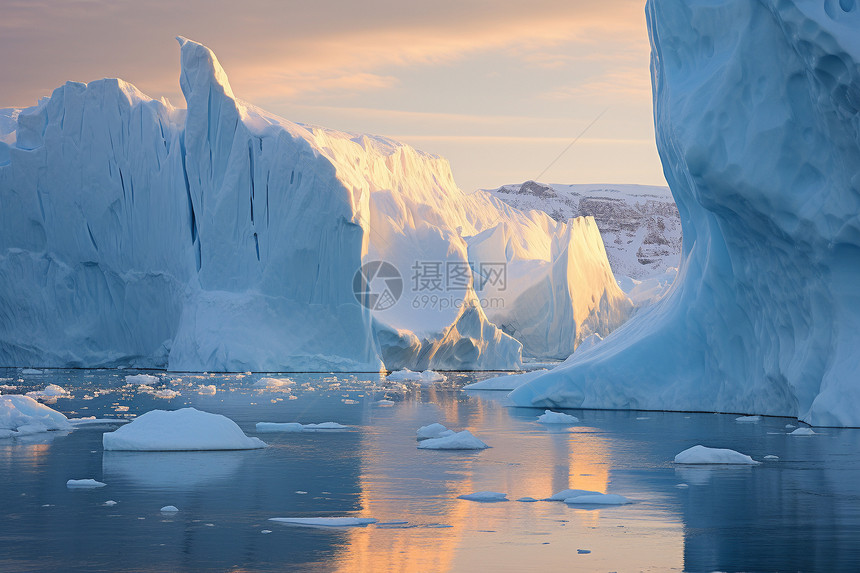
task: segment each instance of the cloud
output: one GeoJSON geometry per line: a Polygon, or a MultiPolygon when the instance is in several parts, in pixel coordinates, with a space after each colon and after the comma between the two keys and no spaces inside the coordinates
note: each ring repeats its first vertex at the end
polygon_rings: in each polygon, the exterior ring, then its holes
{"type": "Polygon", "coordinates": [[[543,98],[549,100],[567,100],[582,97],[616,97],[642,99],[651,97],[651,85],[649,71],[643,68],[630,68],[628,69],[612,70],[575,85],[562,86],[542,94],[543,98]]]}

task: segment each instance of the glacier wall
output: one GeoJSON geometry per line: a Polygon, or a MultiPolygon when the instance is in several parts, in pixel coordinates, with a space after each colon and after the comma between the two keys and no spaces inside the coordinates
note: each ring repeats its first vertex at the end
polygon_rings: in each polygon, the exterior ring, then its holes
{"type": "Polygon", "coordinates": [[[793,416],[819,426],[860,426],[860,196],[860,8],[854,0],[731,0],[717,3],[704,0],[649,0],[646,9],[652,46],[652,76],[657,143],[666,176],[679,207],[684,235],[682,262],[677,281],[667,297],[620,328],[597,347],[574,356],[559,367],[514,391],[510,397],[520,405],[715,411],[793,416]]]}
{"type": "MultiPolygon", "coordinates": [[[[65,84],[30,109],[0,111],[0,364],[7,366],[84,367],[125,365],[179,370],[258,371],[377,371],[383,368],[508,369],[520,366],[522,343],[488,317],[471,277],[456,304],[418,309],[405,297],[394,308],[370,310],[356,301],[352,277],[365,261],[385,260],[397,265],[406,282],[416,261],[469,264],[469,240],[501,225],[509,229],[510,244],[484,254],[504,263],[509,254],[541,271],[511,276],[512,288],[522,290],[545,275],[569,282],[566,297],[547,300],[541,309],[520,315],[520,322],[535,330],[568,307],[578,309],[574,322],[555,329],[573,349],[583,329],[606,331],[626,318],[629,302],[612,280],[597,285],[564,271],[552,245],[570,228],[541,213],[515,210],[486,194],[466,195],[456,186],[447,161],[384,138],[354,135],[290,122],[237,99],[215,55],[203,45],[181,38],[181,86],[188,109],[152,100],[121,79],[65,84]]],[[[588,250],[600,237],[592,223],[579,223],[578,265],[590,276],[610,276],[605,254],[588,250]]]]}

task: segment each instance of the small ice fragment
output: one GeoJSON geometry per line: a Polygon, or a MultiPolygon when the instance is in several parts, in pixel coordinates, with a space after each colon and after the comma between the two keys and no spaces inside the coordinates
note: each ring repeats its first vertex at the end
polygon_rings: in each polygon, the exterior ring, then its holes
{"type": "Polygon", "coordinates": [[[174,513],[179,511],[179,510],[176,506],[170,505],[168,505],[161,508],[160,511],[164,513],[174,513]]]}
{"type": "Polygon", "coordinates": [[[170,389],[162,389],[156,391],[152,393],[153,396],[158,398],[171,399],[176,397],[180,395],[180,392],[170,389]]]}
{"type": "Polygon", "coordinates": [[[571,505],[623,505],[632,503],[629,499],[623,496],[615,494],[607,494],[595,493],[597,494],[583,495],[570,498],[564,500],[564,503],[571,505]]]}
{"type": "Polygon", "coordinates": [[[420,427],[417,431],[417,439],[420,440],[432,439],[454,435],[454,431],[448,429],[443,425],[439,423],[435,423],[420,427]]]}
{"type": "Polygon", "coordinates": [[[377,401],[376,402],[377,405],[382,407],[391,406],[395,404],[395,402],[387,399],[381,399],[377,401]]]}
{"type": "Polygon", "coordinates": [[[524,502],[528,503],[533,502],[537,502],[538,500],[532,497],[531,497],[525,496],[527,497],[522,497],[517,499],[516,501],[519,502],[524,502]]]}
{"type": "Polygon", "coordinates": [[[298,490],[294,493],[301,495],[305,495],[309,492],[305,491],[298,490]]]}
{"type": "Polygon", "coordinates": [[[106,506],[108,506],[109,507],[117,505],[118,502],[117,502],[113,500],[107,500],[101,505],[106,506]]]}
{"type": "Polygon", "coordinates": [[[755,415],[751,416],[742,416],[735,418],[735,421],[739,423],[755,423],[761,421],[761,416],[755,415]]]}
{"type": "Polygon", "coordinates": [[[272,532],[272,530],[265,529],[260,531],[261,534],[271,534],[272,532]]]}
{"type": "Polygon", "coordinates": [[[767,455],[762,459],[769,460],[778,460],[779,458],[778,456],[774,455],[767,455]]]}
{"type": "Polygon", "coordinates": [[[563,501],[567,499],[579,496],[585,495],[600,494],[600,492],[588,490],[574,489],[567,489],[558,492],[547,498],[544,498],[543,501],[563,501]]]}
{"type": "Polygon", "coordinates": [[[676,485],[676,488],[682,488],[680,489],[688,488],[689,486],[688,484],[684,483],[680,483],[676,485]]]}
{"type": "Polygon", "coordinates": [[[97,481],[93,479],[89,478],[90,479],[72,479],[68,480],[66,484],[68,488],[98,488],[106,486],[108,484],[101,482],[97,481]]]}
{"type": "Polygon", "coordinates": [[[482,491],[469,494],[460,495],[457,499],[482,502],[497,502],[508,501],[505,493],[489,491],[482,491]]]}
{"type": "Polygon", "coordinates": [[[205,395],[216,395],[217,390],[215,385],[202,385],[198,387],[198,394],[205,395]]]}
{"type": "Polygon", "coordinates": [[[754,460],[751,457],[730,449],[715,448],[711,448],[700,445],[696,445],[683,451],[675,456],[674,463],[679,464],[728,464],[757,465],[761,463],[754,460]]]}
{"type": "Polygon", "coordinates": [[[468,430],[464,430],[455,434],[443,437],[428,439],[423,441],[418,444],[418,449],[445,450],[483,450],[490,446],[471,434],[468,430]]]}
{"type": "Polygon", "coordinates": [[[785,427],[787,429],[792,429],[797,427],[796,425],[792,424],[786,424],[785,427]]]}
{"type": "Polygon", "coordinates": [[[539,423],[548,424],[569,425],[579,423],[580,421],[577,417],[570,415],[549,410],[545,410],[544,414],[540,415],[537,420],[539,423]]]}
{"type": "Polygon", "coordinates": [[[440,373],[430,370],[426,370],[422,372],[414,372],[408,369],[405,369],[393,372],[386,378],[387,381],[408,382],[417,382],[422,385],[429,385],[438,382],[445,382],[446,376],[440,373]]]}
{"type": "Polygon", "coordinates": [[[796,429],[789,433],[789,435],[796,436],[809,436],[816,435],[816,432],[813,431],[812,428],[805,427],[801,427],[796,429]]]}
{"type": "Polygon", "coordinates": [[[306,526],[327,527],[359,527],[369,525],[377,522],[377,520],[372,518],[338,517],[288,518],[269,518],[270,521],[292,525],[306,526]]]}
{"type": "Polygon", "coordinates": [[[21,374],[24,375],[38,375],[43,374],[43,371],[41,370],[29,368],[24,368],[26,369],[21,370],[21,374]]]}
{"type": "Polygon", "coordinates": [[[647,417],[640,417],[634,418],[639,421],[645,420],[649,420],[651,418],[646,416],[647,417]]]}

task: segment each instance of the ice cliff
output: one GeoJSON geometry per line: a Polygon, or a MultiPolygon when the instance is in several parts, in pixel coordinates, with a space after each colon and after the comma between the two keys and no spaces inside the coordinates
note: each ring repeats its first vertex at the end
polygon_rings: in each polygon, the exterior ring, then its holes
{"type": "Polygon", "coordinates": [[[522,213],[483,193],[465,196],[456,186],[446,161],[384,138],[361,136],[292,123],[237,99],[215,55],[203,45],[181,38],[181,85],[188,109],[153,100],[119,79],[65,84],[32,108],[0,110],[0,365],[79,367],[130,365],[180,370],[275,371],[298,370],[378,370],[382,368],[514,368],[520,364],[523,343],[539,352],[566,356],[590,332],[606,333],[625,319],[630,303],[613,282],[593,219],[561,224],[542,213],[522,213]],[[534,286],[547,298],[510,320],[495,322],[500,307],[534,286]],[[376,261],[391,262],[400,276],[399,290],[382,274],[356,281],[357,270],[376,261]],[[487,283],[506,294],[482,299],[487,283]],[[450,287],[448,269],[457,270],[456,292],[450,287]],[[374,304],[383,290],[394,304],[374,304]],[[543,344],[557,336],[563,341],[547,351],[543,344]],[[481,263],[469,258],[472,251],[480,252],[481,263]]]}
{"type": "Polygon", "coordinates": [[[860,6],[853,0],[796,1],[778,0],[649,0],[646,9],[652,45],[652,76],[657,142],[667,179],[679,206],[684,236],[680,276],[666,298],[635,317],[600,344],[513,392],[510,397],[519,405],[718,411],[793,416],[819,426],[860,426],[860,220],[860,6]]]}

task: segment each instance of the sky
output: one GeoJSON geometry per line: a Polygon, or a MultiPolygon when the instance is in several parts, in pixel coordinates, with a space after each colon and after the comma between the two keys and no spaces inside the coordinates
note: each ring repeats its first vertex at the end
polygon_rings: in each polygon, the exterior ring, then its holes
{"type": "Polygon", "coordinates": [[[104,77],[122,77],[152,97],[167,97],[174,105],[185,107],[179,86],[179,48],[174,36],[181,35],[205,44],[216,53],[238,97],[291,120],[353,132],[386,135],[449,159],[458,185],[466,191],[534,179],[554,183],[632,183],[666,185],[654,142],[649,65],[649,47],[643,0],[435,0],[431,1],[353,0],[281,1],[275,0],[207,1],[123,0],[0,0],[0,107],[26,107],[68,80],[90,81],[104,77]]]}

